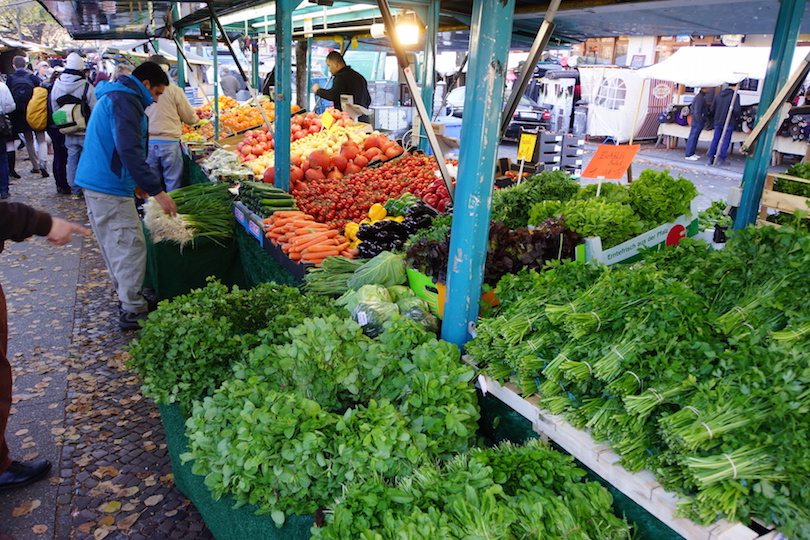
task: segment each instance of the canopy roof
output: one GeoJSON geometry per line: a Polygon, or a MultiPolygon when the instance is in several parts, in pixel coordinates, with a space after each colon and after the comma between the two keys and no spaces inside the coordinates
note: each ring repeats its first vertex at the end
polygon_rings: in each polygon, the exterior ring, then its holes
{"type": "MultiPolygon", "coordinates": [[[[733,84],[748,78],[764,79],[769,62],[770,48],[766,47],[682,47],[667,59],[652,66],[637,71],[642,78],[665,80],[693,87],[710,87],[719,86],[725,83],[733,84]]],[[[810,51],[810,47],[798,47],[793,54],[792,72],[810,51]]]]}
{"type": "MultiPolygon", "coordinates": [[[[115,47],[108,47],[105,52],[114,53],[124,53],[144,59],[156,53],[149,41],[156,41],[159,53],[172,62],[177,62],[177,47],[173,40],[161,39],[154,40],[127,40],[115,43],[115,47]]],[[[185,56],[189,63],[197,65],[213,65],[213,61],[191,52],[183,51],[185,56]]]]}
{"type": "MultiPolygon", "coordinates": [[[[555,37],[561,41],[580,41],[588,37],[628,35],[689,35],[770,34],[774,32],[779,5],[779,0],[565,0],[557,14],[555,37]]],[[[147,38],[164,34],[170,21],[169,13],[173,4],[186,4],[192,7],[191,13],[175,23],[179,28],[200,25],[211,17],[201,2],[158,0],[152,2],[79,0],[37,0],[76,39],[100,39],[147,38]]],[[[237,16],[228,28],[235,31],[255,33],[272,29],[272,25],[260,29],[254,25],[264,23],[266,10],[274,8],[274,2],[263,0],[212,0],[218,16],[227,16],[248,10],[246,16],[237,16]]],[[[366,6],[375,2],[367,0],[363,5],[358,1],[335,2],[329,9],[355,8],[329,24],[331,30],[349,35],[368,34],[366,26],[382,20],[366,6]]],[[[529,44],[543,20],[549,1],[537,0],[516,0],[513,38],[529,44]]],[[[446,30],[460,30],[469,26],[472,6],[471,0],[439,0],[440,4],[440,26],[446,30]]],[[[304,1],[296,10],[293,16],[302,16],[311,13],[317,29],[317,13],[323,13],[324,6],[304,1]]],[[[392,8],[424,9],[430,0],[413,0],[408,2],[392,3],[392,8]]],[[[810,33],[810,17],[804,16],[801,32],[810,33]]],[[[271,23],[274,16],[267,16],[271,23]]]]}

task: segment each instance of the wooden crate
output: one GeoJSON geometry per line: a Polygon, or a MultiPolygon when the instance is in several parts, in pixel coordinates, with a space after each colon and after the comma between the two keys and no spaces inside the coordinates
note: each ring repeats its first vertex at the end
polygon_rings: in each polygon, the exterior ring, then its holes
{"type": "Polygon", "coordinates": [[[484,394],[489,393],[530,421],[535,432],[553,441],[595,473],[673,530],[688,540],[762,540],[776,538],[775,532],[762,536],[743,524],[720,520],[710,526],[702,526],[684,518],[676,518],[675,513],[680,496],[665,490],[650,471],[644,470],[637,473],[631,473],[618,464],[620,457],[609,445],[594,441],[588,432],[571,427],[561,415],[553,415],[538,405],[539,398],[535,395],[523,398],[513,383],[501,384],[485,375],[479,375],[478,384],[484,394]]]}
{"type": "Polygon", "coordinates": [[[768,209],[773,209],[792,214],[798,209],[810,211],[808,204],[810,198],[794,195],[784,193],[774,190],[774,181],[778,178],[794,181],[805,184],[810,184],[810,180],[784,174],[771,173],[767,175],[761,201],[761,208],[758,223],[759,227],[765,225],[778,227],[780,225],[766,221],[768,214],[768,209]]]}

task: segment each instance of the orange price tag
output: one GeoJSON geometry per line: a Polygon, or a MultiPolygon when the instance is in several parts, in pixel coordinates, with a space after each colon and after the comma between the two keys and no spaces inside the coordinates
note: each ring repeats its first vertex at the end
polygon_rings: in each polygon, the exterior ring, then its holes
{"type": "Polygon", "coordinates": [[[617,180],[622,178],[631,164],[640,147],[640,145],[600,145],[583,173],[581,177],[594,178],[602,177],[606,179],[612,179],[617,180]]]}

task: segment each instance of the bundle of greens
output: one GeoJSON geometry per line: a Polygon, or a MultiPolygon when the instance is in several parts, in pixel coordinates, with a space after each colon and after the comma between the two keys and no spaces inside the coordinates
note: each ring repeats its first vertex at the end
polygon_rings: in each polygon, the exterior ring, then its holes
{"type": "Polygon", "coordinates": [[[326,257],[319,267],[310,267],[305,277],[305,288],[308,293],[327,296],[339,296],[351,290],[347,283],[354,273],[368,261],[364,259],[351,259],[341,256],[326,257]]]}
{"type": "Polygon", "coordinates": [[[571,200],[564,203],[557,201],[544,201],[531,207],[529,223],[534,226],[548,219],[562,219],[567,227],[584,237],[597,236],[601,238],[602,244],[605,249],[615,246],[641,233],[644,227],[643,223],[628,205],[594,198],[594,199],[571,200]]]}
{"type": "Polygon", "coordinates": [[[331,303],[325,303],[316,297],[303,296],[297,288],[280,286],[273,283],[261,284],[251,290],[231,289],[213,280],[206,287],[161,303],[156,311],[150,314],[138,337],[129,347],[130,358],[126,364],[141,377],[143,393],[161,404],[177,403],[184,414],[190,412],[192,401],[210,393],[231,375],[231,366],[259,341],[255,334],[260,333],[265,341],[277,341],[290,326],[296,325],[308,317],[342,313],[342,309],[331,303]]]}
{"type": "Polygon", "coordinates": [[[522,183],[512,187],[496,190],[493,195],[491,219],[496,222],[503,222],[508,228],[515,229],[526,227],[529,223],[529,212],[533,204],[546,200],[558,200],[565,201],[575,196],[579,189],[578,183],[570,179],[564,171],[544,171],[537,175],[525,179],[522,183]]]}
{"type": "Polygon", "coordinates": [[[351,484],[329,513],[323,527],[312,529],[313,539],[342,540],[349,538],[378,538],[382,540],[405,538],[506,538],[527,539],[534,538],[621,539],[631,537],[629,524],[613,514],[611,493],[595,482],[583,482],[583,472],[573,467],[571,458],[550,450],[536,439],[521,447],[506,443],[491,449],[477,449],[456,457],[442,465],[430,464],[421,466],[411,475],[390,483],[379,477],[372,477],[351,484]]]}
{"type": "Polygon", "coordinates": [[[699,194],[692,182],[679,176],[677,180],[671,177],[668,170],[658,171],[647,169],[640,174],[638,179],[632,182],[628,187],[629,203],[640,219],[646,223],[648,230],[663,224],[671,222],[679,216],[689,212],[691,201],[699,194]]]}
{"type": "Polygon", "coordinates": [[[200,183],[178,189],[169,193],[177,207],[177,215],[173,217],[165,214],[159,203],[152,196],[144,206],[144,222],[154,242],[169,241],[183,246],[197,238],[210,238],[218,244],[234,237],[234,222],[232,210],[232,199],[227,183],[200,183]]]}
{"type": "Polygon", "coordinates": [[[345,318],[332,317],[307,319],[287,331],[281,343],[273,335],[259,335],[265,341],[234,367],[235,379],[224,382],[212,395],[197,403],[187,424],[190,451],[182,459],[194,459],[193,472],[206,476],[206,484],[216,499],[229,492],[239,504],[259,504],[261,512],[270,513],[280,526],[288,513],[310,513],[340,496],[346,483],[379,475],[390,480],[408,473],[427,460],[446,459],[473,446],[479,414],[475,390],[471,383],[475,372],[460,362],[459,349],[426,333],[418,324],[403,317],[390,321],[377,341],[364,336],[359,325],[345,318]]]}
{"type": "Polygon", "coordinates": [[[724,250],[711,250],[705,243],[688,239],[672,248],[647,254],[645,261],[632,266],[601,268],[563,263],[544,273],[525,272],[501,281],[495,292],[503,302],[494,315],[478,323],[478,336],[466,345],[471,358],[500,380],[512,378],[525,393],[539,392],[541,404],[553,413],[564,414],[571,425],[589,429],[595,439],[607,441],[622,455],[621,463],[632,472],[648,467],[666,487],[690,497],[680,507],[681,514],[706,525],[721,516],[733,521],[755,517],[774,524],[789,538],[810,539],[810,490],[805,479],[810,475],[810,369],[810,351],[803,345],[810,332],[810,311],[805,300],[810,293],[806,270],[810,262],[810,233],[791,227],[736,230],[724,250]]]}

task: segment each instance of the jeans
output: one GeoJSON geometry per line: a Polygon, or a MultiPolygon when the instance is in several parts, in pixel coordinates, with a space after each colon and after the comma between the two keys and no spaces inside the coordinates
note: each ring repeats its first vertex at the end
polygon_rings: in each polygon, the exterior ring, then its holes
{"type": "MultiPolygon", "coordinates": [[[[723,128],[723,124],[719,125],[715,124],[713,137],[708,154],[709,160],[713,159],[717,152],[719,142],[722,135],[723,128]]],[[[719,150],[719,157],[721,160],[725,160],[727,156],[727,152],[731,142],[731,138],[734,130],[733,126],[729,125],[719,150]]]]}
{"type": "Polygon", "coordinates": [[[81,194],[81,188],[75,184],[75,178],[78,166],[79,160],[81,156],[85,139],[84,135],[78,136],[67,134],[65,137],[65,144],[68,153],[67,158],[67,181],[72,194],[81,194]]]}
{"type": "Polygon", "coordinates": [[[179,142],[150,142],[146,161],[164,182],[165,189],[168,193],[181,187],[183,168],[183,159],[181,146],[179,142]]]}
{"type": "Polygon", "coordinates": [[[698,124],[693,120],[688,138],[686,144],[685,154],[687,158],[695,154],[696,148],[700,134],[703,129],[704,125],[703,123],[698,124]]]}
{"type": "Polygon", "coordinates": [[[114,288],[117,292],[123,310],[132,313],[147,312],[147,302],[141,293],[146,270],[146,244],[141,222],[135,207],[134,198],[108,194],[85,189],[84,194],[90,224],[97,238],[101,252],[109,272],[114,288]]]}
{"type": "Polygon", "coordinates": [[[9,175],[8,160],[8,156],[6,152],[0,151],[0,172],[0,194],[5,194],[9,193],[9,175]]]}
{"type": "Polygon", "coordinates": [[[65,143],[65,135],[60,132],[56,127],[48,127],[47,132],[51,139],[53,150],[53,173],[56,186],[59,192],[67,193],[71,191],[70,186],[67,180],[67,168],[68,152],[65,143]]]}

